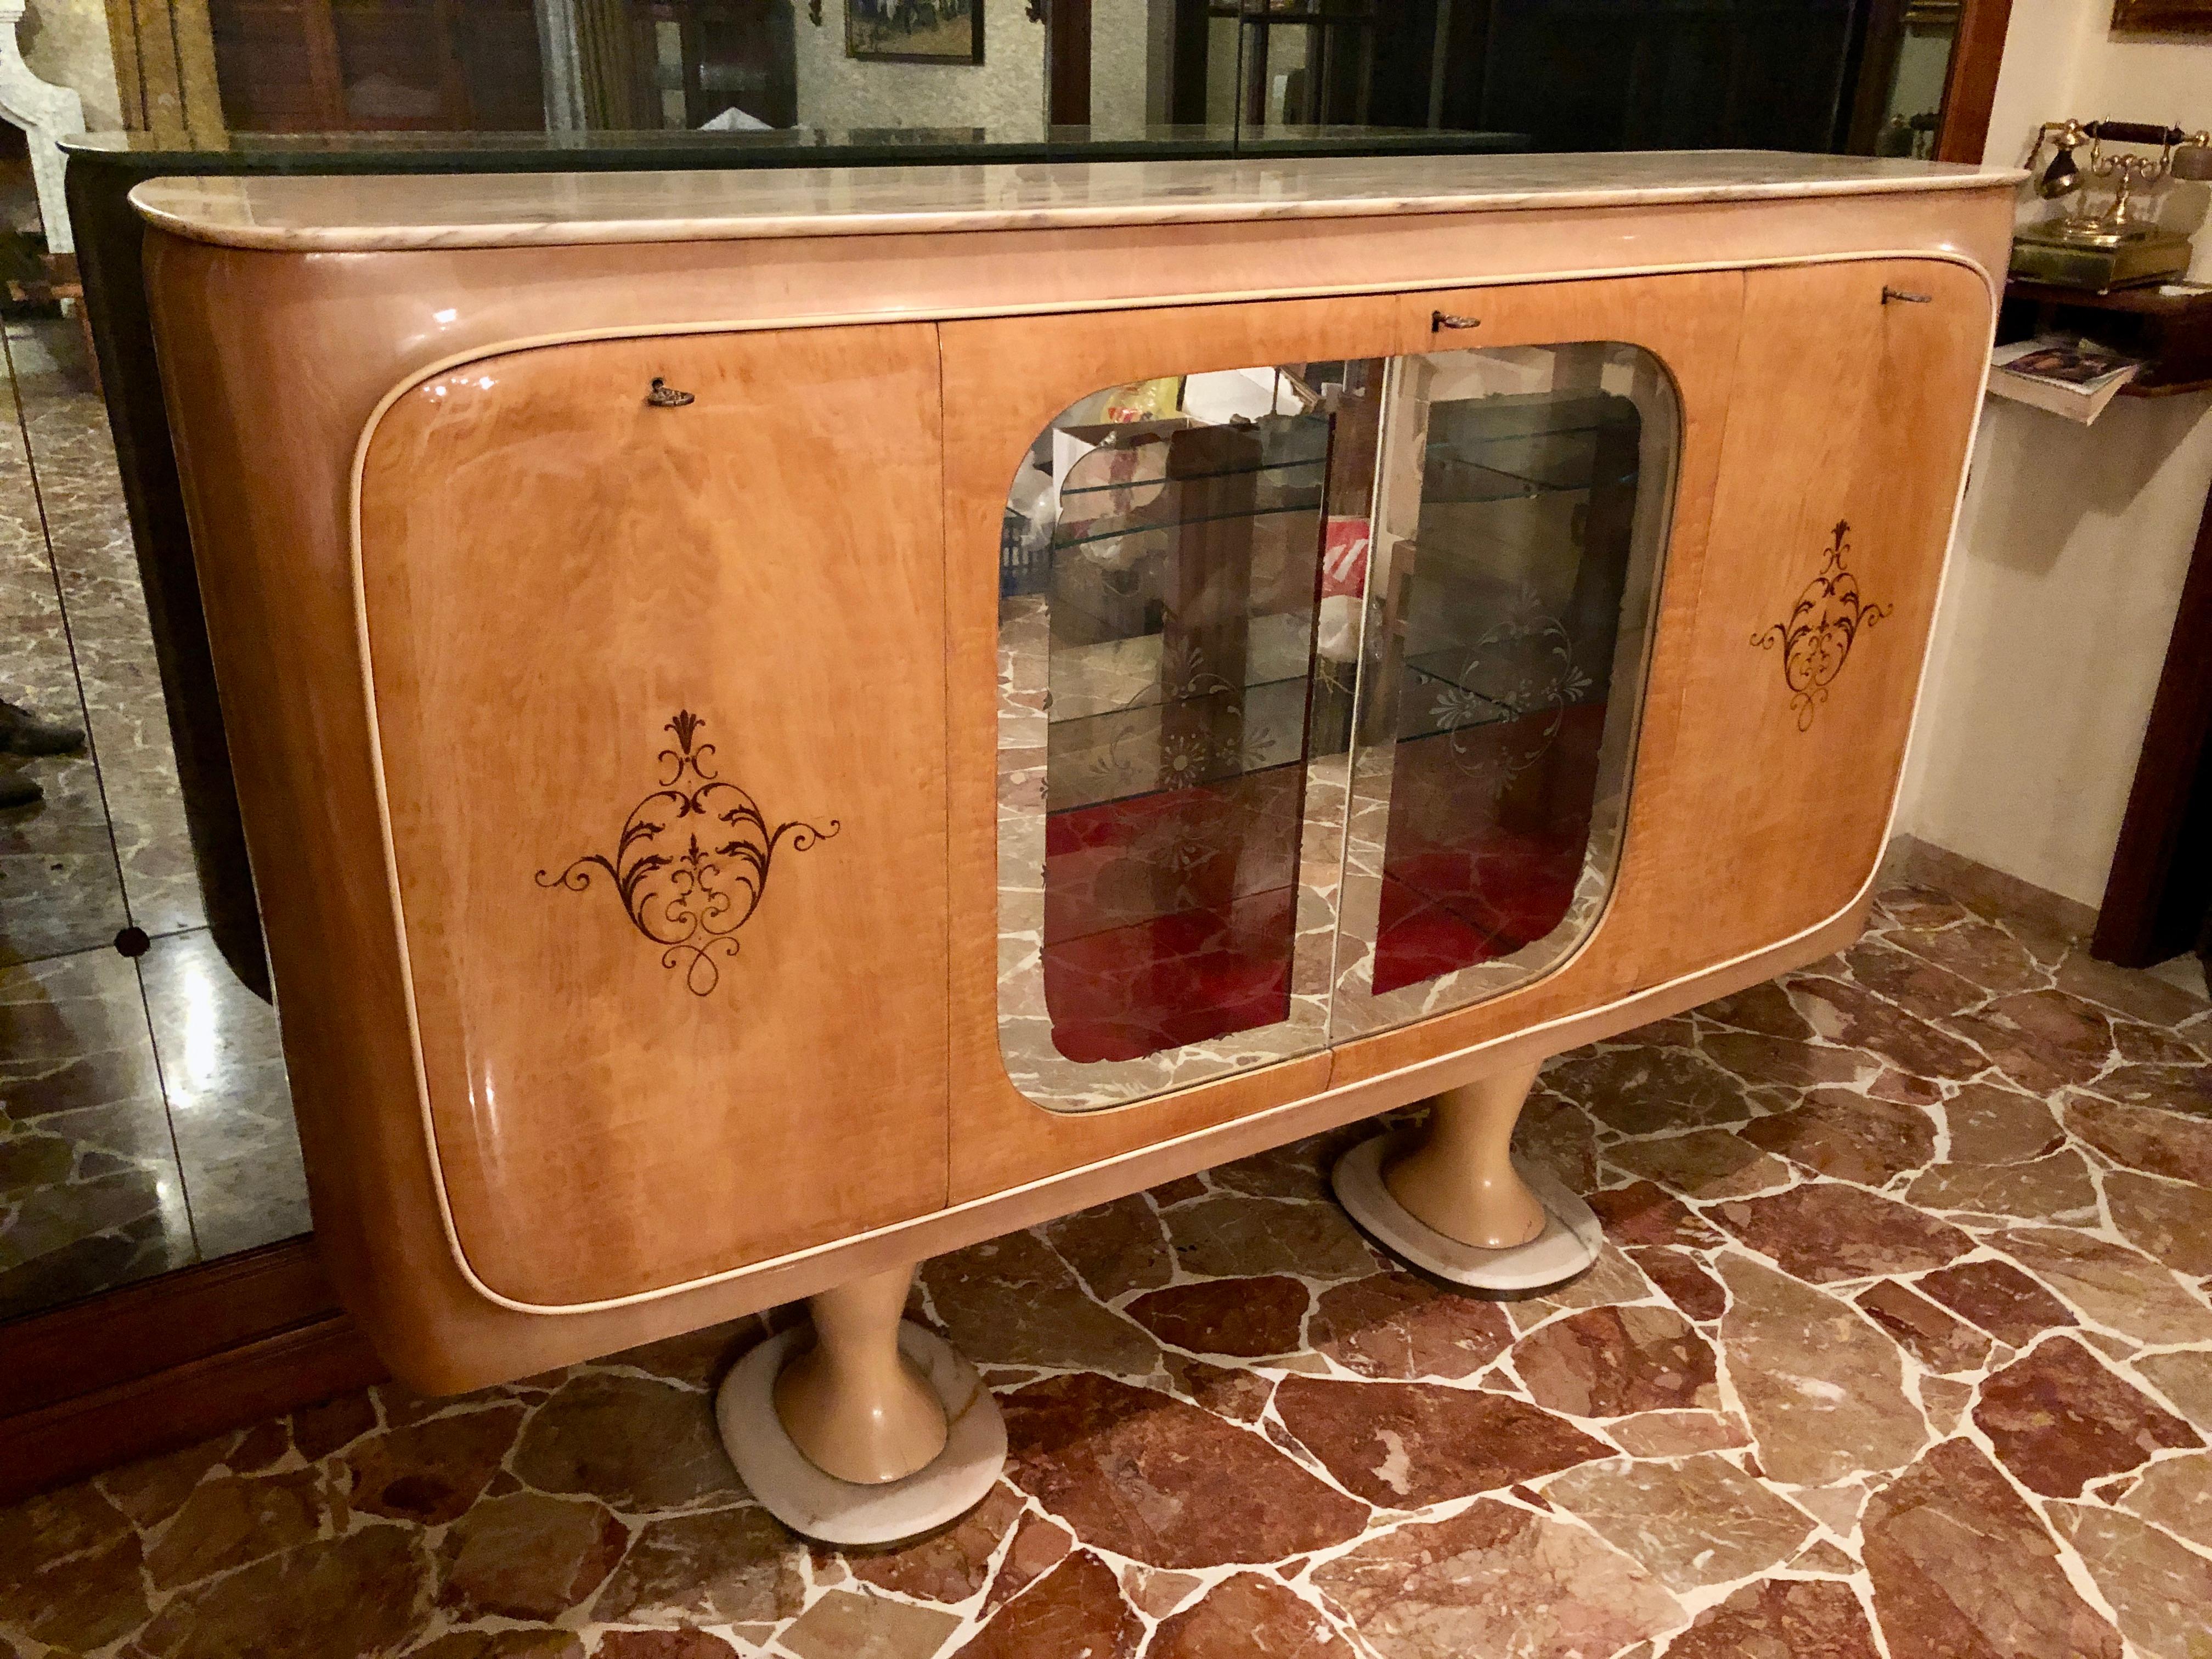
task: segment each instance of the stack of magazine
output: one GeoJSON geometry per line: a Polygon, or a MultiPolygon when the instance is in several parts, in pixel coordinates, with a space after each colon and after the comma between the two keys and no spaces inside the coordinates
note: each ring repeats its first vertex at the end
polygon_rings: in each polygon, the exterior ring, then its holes
{"type": "Polygon", "coordinates": [[[2087,425],[2095,421],[2118,391],[2144,367],[2141,362],[2079,337],[2046,336],[1995,349],[1988,390],[1993,394],[2032,404],[2087,425]]]}

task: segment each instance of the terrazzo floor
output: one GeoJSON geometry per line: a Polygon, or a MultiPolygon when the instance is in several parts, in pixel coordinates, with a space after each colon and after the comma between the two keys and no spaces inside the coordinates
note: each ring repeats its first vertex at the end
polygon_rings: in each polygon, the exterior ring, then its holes
{"type": "Polygon", "coordinates": [[[0,330],[6,374],[0,378],[0,695],[52,718],[85,721],[89,752],[29,763],[47,793],[43,805],[0,812],[0,1322],[144,1276],[306,1231],[305,1188],[272,1011],[241,987],[212,946],[192,866],[158,673],[106,414],[82,358],[82,336],[73,319],[15,317],[0,330]],[[151,936],[151,950],[133,963],[114,948],[126,925],[151,936]]]}
{"type": "Polygon", "coordinates": [[[1448,1293],[1380,1260],[1325,1195],[1322,1170],[1356,1129],[1223,1168],[926,1264],[915,1308],[981,1365],[1006,1413],[1012,1449],[1005,1480],[972,1516],[938,1535],[884,1553],[810,1549],[748,1500],[712,1433],[711,1385],[772,1321],[750,1320],[449,1401],[383,1386],[0,1511],[0,1654],[252,1655],[848,1659],[1561,1659],[2203,1658],[2212,1630],[2212,1011],[2200,994],[2096,963],[2059,933],[1901,886],[1848,955],[1552,1063],[1526,1123],[1526,1149],[1595,1199],[1610,1243],[1589,1275],[1549,1298],[1500,1304],[1448,1293]]]}

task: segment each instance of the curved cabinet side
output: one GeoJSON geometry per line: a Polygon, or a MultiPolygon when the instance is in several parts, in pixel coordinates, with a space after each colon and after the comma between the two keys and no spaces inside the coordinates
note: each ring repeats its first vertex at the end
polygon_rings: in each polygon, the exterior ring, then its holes
{"type": "MultiPolygon", "coordinates": [[[[435,304],[452,273],[443,256],[394,254],[333,261],[222,249],[149,233],[148,285],[250,852],[261,895],[295,1109],[306,1155],[318,1249],[346,1305],[400,1379],[426,1394],[463,1390],[668,1336],[811,1292],[912,1257],[895,1230],[653,1299],[550,1317],[501,1305],[473,1285],[453,1249],[441,1206],[416,1084],[396,893],[381,844],[374,738],[358,641],[350,523],[354,459],[366,425],[423,349],[397,316],[435,304]],[[362,289],[386,299],[365,310],[362,289]]],[[[593,1214],[571,1216],[568,1231],[588,1230],[593,1214]]],[[[537,891],[549,903],[593,896],[537,891]]]]}

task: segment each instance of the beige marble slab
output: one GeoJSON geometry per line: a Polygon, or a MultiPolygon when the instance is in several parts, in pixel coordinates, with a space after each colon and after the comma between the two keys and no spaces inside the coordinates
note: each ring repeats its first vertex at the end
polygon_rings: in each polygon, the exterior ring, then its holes
{"type": "Polygon", "coordinates": [[[171,178],[143,182],[131,193],[133,204],[154,226],[193,240],[244,248],[324,252],[702,240],[1307,217],[1323,218],[1626,206],[1922,191],[2009,184],[2026,176],[2016,170],[1887,159],[1753,151],[1688,151],[1560,155],[1291,158],[977,166],[590,173],[171,178]]]}

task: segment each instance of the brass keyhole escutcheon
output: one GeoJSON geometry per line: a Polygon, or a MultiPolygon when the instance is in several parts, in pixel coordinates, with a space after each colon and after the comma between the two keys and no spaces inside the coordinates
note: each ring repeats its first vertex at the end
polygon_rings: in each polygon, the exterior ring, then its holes
{"type": "Polygon", "coordinates": [[[677,408],[692,404],[695,400],[694,394],[669,386],[662,377],[653,377],[645,400],[648,405],[658,408],[677,408]]]}

